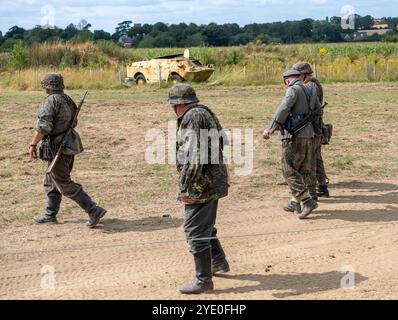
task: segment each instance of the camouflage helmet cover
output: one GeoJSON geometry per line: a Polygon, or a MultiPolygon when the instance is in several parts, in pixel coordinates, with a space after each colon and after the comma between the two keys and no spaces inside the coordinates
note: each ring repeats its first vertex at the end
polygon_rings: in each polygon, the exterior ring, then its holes
{"type": "Polygon", "coordinates": [[[296,64],[295,64],[292,69],[296,70],[303,74],[312,74],[313,72],[313,71],[310,64],[309,63],[305,63],[301,62],[296,64]]]}
{"type": "Polygon", "coordinates": [[[283,77],[285,78],[292,77],[296,77],[301,76],[301,73],[298,71],[293,69],[291,70],[287,70],[287,71],[283,73],[283,77]]]}
{"type": "Polygon", "coordinates": [[[58,90],[62,90],[66,87],[64,85],[63,76],[60,74],[46,74],[46,75],[42,81],[41,84],[44,89],[58,90]]]}
{"type": "Polygon", "coordinates": [[[184,104],[196,103],[200,101],[198,99],[195,91],[191,85],[185,84],[175,84],[169,91],[169,97],[168,101],[171,105],[184,104]]]}

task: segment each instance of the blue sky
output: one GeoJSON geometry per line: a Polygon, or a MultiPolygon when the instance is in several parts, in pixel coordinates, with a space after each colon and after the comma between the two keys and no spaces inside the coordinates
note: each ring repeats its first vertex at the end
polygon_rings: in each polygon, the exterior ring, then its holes
{"type": "Polygon", "coordinates": [[[0,0],[0,29],[4,34],[11,26],[18,25],[25,28],[30,28],[53,16],[55,25],[63,28],[70,23],[78,23],[81,19],[85,19],[93,25],[92,29],[103,29],[112,33],[117,23],[126,20],[131,20],[135,23],[153,23],[161,21],[166,23],[193,22],[200,24],[213,22],[220,23],[230,23],[235,22],[241,25],[256,22],[260,23],[277,21],[294,20],[309,18],[323,19],[327,16],[343,16],[342,8],[348,5],[354,8],[356,13],[363,15],[371,14],[375,17],[392,16],[398,16],[398,0],[268,0],[131,0],[62,0],[58,1],[48,0],[0,0]]]}

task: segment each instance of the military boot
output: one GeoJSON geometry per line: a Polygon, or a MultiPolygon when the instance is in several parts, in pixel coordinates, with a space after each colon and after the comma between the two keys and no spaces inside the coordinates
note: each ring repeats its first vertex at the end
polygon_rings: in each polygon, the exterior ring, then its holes
{"type": "Polygon", "coordinates": [[[70,198],[73,200],[89,215],[89,220],[86,225],[90,228],[94,228],[99,222],[102,217],[104,216],[107,211],[103,208],[97,206],[92,200],[86,192],[81,189],[77,195],[70,198]]]}
{"type": "Polygon", "coordinates": [[[283,210],[287,212],[297,213],[301,213],[302,211],[300,203],[293,201],[290,202],[290,203],[283,207],[283,210]]]}
{"type": "Polygon", "coordinates": [[[209,249],[199,253],[194,254],[195,267],[196,271],[196,278],[192,283],[187,285],[180,289],[180,293],[185,294],[200,294],[205,292],[209,292],[214,290],[214,285],[212,279],[212,271],[211,250],[209,249]]]}
{"type": "Polygon", "coordinates": [[[62,195],[58,194],[54,194],[47,196],[47,203],[45,211],[46,211],[44,215],[34,216],[33,221],[39,224],[46,223],[56,223],[58,222],[56,216],[57,215],[59,211],[62,198],[62,195]]]}
{"type": "Polygon", "coordinates": [[[93,212],[89,213],[89,221],[85,224],[90,228],[94,228],[98,224],[100,220],[106,213],[107,212],[106,209],[102,208],[103,207],[96,206],[93,212]]]}
{"type": "Polygon", "coordinates": [[[56,216],[49,216],[45,214],[43,215],[34,216],[33,221],[37,223],[38,224],[43,224],[45,223],[54,224],[58,223],[56,216]]]}
{"type": "Polygon", "coordinates": [[[310,194],[312,199],[315,201],[318,201],[318,196],[317,192],[311,192],[310,194]]]}
{"type": "Polygon", "coordinates": [[[304,219],[309,215],[311,214],[313,210],[314,210],[319,207],[318,206],[317,202],[315,201],[311,198],[310,198],[304,202],[303,210],[301,214],[299,215],[299,219],[304,219]]]}
{"type": "Polygon", "coordinates": [[[229,272],[230,270],[229,264],[225,257],[225,253],[223,249],[219,240],[219,239],[216,238],[211,240],[211,245],[212,267],[212,273],[213,275],[217,274],[221,274],[229,272]]]}
{"type": "Polygon", "coordinates": [[[329,198],[330,196],[329,192],[328,187],[327,185],[319,185],[318,190],[318,196],[320,197],[329,198]]]}

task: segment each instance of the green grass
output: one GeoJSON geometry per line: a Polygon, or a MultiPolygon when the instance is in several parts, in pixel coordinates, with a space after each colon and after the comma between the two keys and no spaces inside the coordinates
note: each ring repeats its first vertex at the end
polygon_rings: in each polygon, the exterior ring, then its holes
{"type": "Polygon", "coordinates": [[[363,126],[361,127],[355,127],[352,129],[356,132],[361,133],[366,133],[370,131],[370,128],[367,126],[363,126]]]}
{"type": "Polygon", "coordinates": [[[355,160],[355,157],[353,156],[345,156],[339,155],[341,156],[332,156],[331,158],[331,162],[332,166],[337,168],[340,169],[347,169],[351,166],[352,166],[355,160]]]}

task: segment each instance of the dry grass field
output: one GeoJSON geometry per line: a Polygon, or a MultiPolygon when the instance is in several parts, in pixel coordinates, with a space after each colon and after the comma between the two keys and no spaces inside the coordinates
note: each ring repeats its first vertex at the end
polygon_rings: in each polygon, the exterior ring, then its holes
{"type": "MultiPolygon", "coordinates": [[[[78,156],[74,171],[75,180],[82,183],[97,202],[109,210],[98,228],[89,231],[84,224],[87,216],[70,199],[64,199],[59,217],[60,224],[51,226],[35,226],[31,218],[43,210],[45,198],[42,187],[44,164],[30,160],[26,153],[33,131],[38,104],[44,96],[43,92],[1,91],[0,99],[0,299],[181,299],[178,288],[193,277],[193,264],[182,230],[183,208],[176,200],[176,175],[174,165],[150,165],[145,160],[145,151],[150,143],[145,141],[146,130],[154,128],[166,131],[168,122],[175,118],[167,104],[167,90],[153,87],[124,90],[92,91],[80,116],[79,129],[86,151],[78,156]],[[43,288],[46,266],[55,269],[55,288],[43,288]]],[[[290,198],[286,187],[275,185],[280,179],[280,144],[277,137],[266,143],[261,138],[262,129],[283,96],[283,86],[243,87],[198,87],[199,98],[216,112],[225,128],[254,129],[254,170],[249,176],[237,176],[232,168],[230,196],[221,201],[218,219],[219,235],[231,263],[231,273],[215,279],[216,292],[199,297],[213,299],[398,299],[398,256],[398,145],[396,141],[398,129],[398,83],[350,84],[326,84],[326,121],[335,124],[333,141],[324,150],[332,197],[321,201],[318,210],[304,222],[283,212],[280,207],[290,198]],[[355,271],[355,288],[342,289],[343,269],[348,266],[355,271]]],[[[70,90],[69,95],[78,100],[82,92],[70,90]]]]}

